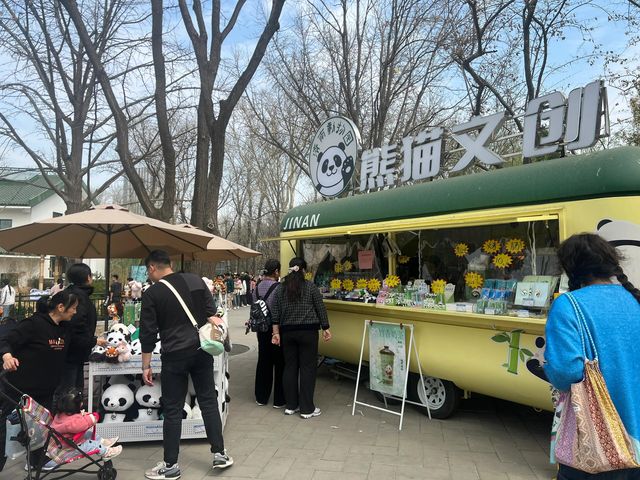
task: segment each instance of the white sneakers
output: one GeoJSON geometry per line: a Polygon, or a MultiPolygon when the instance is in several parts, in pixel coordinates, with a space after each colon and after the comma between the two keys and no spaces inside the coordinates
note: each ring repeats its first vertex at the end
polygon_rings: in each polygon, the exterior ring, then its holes
{"type": "Polygon", "coordinates": [[[301,418],[305,419],[309,419],[315,417],[320,416],[322,412],[321,412],[320,408],[316,407],[313,412],[312,412],[308,414],[300,414],[301,418]]]}

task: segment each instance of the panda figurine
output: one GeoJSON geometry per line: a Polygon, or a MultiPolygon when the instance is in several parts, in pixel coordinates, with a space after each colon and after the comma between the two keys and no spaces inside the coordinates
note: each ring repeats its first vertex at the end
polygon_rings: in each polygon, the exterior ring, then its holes
{"type": "Polygon", "coordinates": [[[126,411],[133,405],[135,400],[134,393],[136,389],[135,385],[131,383],[127,384],[122,384],[118,383],[113,385],[108,386],[104,391],[101,398],[101,404],[105,410],[104,423],[113,423],[124,422],[126,418],[126,411]]]}
{"type": "Polygon", "coordinates": [[[351,156],[347,156],[345,144],[341,142],[336,146],[331,146],[322,152],[318,154],[315,175],[317,182],[315,187],[318,192],[324,196],[332,197],[337,195],[343,191],[351,180],[354,170],[354,161],[351,156]]]}
{"type": "Polygon", "coordinates": [[[135,391],[135,399],[139,406],[145,407],[138,409],[137,417],[133,420],[136,422],[140,422],[155,421],[159,420],[159,409],[161,405],[161,384],[159,379],[156,379],[153,386],[143,384],[135,391]]]}

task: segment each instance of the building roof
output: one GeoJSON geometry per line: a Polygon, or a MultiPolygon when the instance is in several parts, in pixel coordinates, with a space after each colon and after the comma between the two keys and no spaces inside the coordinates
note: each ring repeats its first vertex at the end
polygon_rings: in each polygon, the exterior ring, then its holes
{"type": "Polygon", "coordinates": [[[403,187],[300,206],[290,210],[282,220],[281,227],[282,232],[384,221],[423,217],[474,210],[549,203],[603,197],[640,195],[640,147],[622,147],[592,153],[538,162],[531,164],[444,179],[403,187]]]}
{"type": "MultiPolygon", "coordinates": [[[[40,203],[47,198],[55,194],[42,174],[37,174],[33,172],[16,172],[3,175],[0,179],[0,205],[5,206],[19,206],[32,207],[40,203]]],[[[56,174],[49,174],[48,178],[56,186],[62,187],[63,182],[56,174]]]]}

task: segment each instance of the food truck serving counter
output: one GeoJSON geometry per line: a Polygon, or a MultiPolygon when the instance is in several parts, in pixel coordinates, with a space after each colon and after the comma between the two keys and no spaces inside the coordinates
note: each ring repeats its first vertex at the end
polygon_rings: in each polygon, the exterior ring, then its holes
{"type": "Polygon", "coordinates": [[[324,294],[334,339],[319,346],[322,355],[358,364],[364,320],[413,324],[420,359],[413,359],[407,397],[429,405],[435,418],[444,418],[455,411],[463,391],[476,392],[544,409],[551,409],[549,386],[542,370],[545,317],[555,296],[566,289],[556,257],[557,246],[568,236],[585,231],[596,231],[621,249],[631,281],[640,284],[640,148],[627,147],[440,180],[292,208],[282,221],[280,238],[283,266],[295,255],[303,256],[308,264],[307,278],[314,281],[324,294]],[[425,377],[426,392],[421,389],[415,361],[419,360],[425,377]]]}

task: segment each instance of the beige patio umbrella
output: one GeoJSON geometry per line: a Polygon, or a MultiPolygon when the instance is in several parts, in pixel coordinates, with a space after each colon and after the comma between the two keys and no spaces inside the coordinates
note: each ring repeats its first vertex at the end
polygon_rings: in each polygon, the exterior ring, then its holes
{"type": "MultiPolygon", "coordinates": [[[[250,258],[263,255],[259,252],[213,234],[211,239],[204,250],[192,252],[188,254],[181,254],[182,259],[214,262],[226,260],[233,260],[250,258]]],[[[180,224],[179,227],[188,231],[201,230],[189,224],[180,224]]]]}
{"type": "Polygon", "coordinates": [[[152,249],[164,249],[170,254],[182,254],[205,250],[213,235],[198,229],[189,229],[132,213],[127,209],[118,205],[101,205],[82,212],[44,220],[26,225],[0,231],[0,246],[10,252],[53,255],[84,258],[105,258],[106,262],[105,274],[108,282],[110,275],[110,258],[140,258],[146,256],[152,249]]]}

